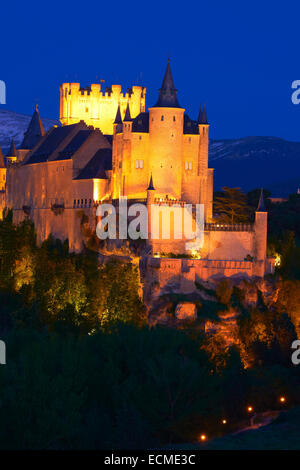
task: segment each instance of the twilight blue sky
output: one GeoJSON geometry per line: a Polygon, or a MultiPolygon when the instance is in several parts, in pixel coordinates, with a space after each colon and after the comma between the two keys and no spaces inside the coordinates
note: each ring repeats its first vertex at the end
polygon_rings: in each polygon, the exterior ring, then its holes
{"type": "Polygon", "coordinates": [[[293,105],[291,101],[291,82],[300,78],[299,42],[300,16],[300,3],[295,1],[276,2],[266,1],[198,1],[180,2],[165,0],[156,1],[104,2],[91,0],[87,2],[64,2],[53,0],[49,2],[24,1],[20,2],[4,0],[1,4],[1,18],[0,37],[1,41],[0,78],[7,83],[7,104],[5,108],[30,115],[37,99],[42,117],[58,118],[59,108],[59,84],[68,81],[78,81],[84,86],[105,79],[107,87],[113,83],[121,83],[124,88],[142,82],[147,88],[147,106],[154,105],[169,55],[180,104],[187,109],[191,117],[196,117],[200,102],[206,102],[212,138],[235,138],[251,135],[271,135],[300,141],[300,105],[293,105]]]}

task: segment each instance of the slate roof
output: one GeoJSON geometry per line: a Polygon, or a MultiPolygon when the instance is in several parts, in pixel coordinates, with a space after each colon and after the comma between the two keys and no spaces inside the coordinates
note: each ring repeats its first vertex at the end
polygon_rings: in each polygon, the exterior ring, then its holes
{"type": "Polygon", "coordinates": [[[199,134],[199,130],[197,121],[192,120],[188,115],[188,114],[185,113],[184,116],[184,124],[183,133],[186,134],[195,134],[195,135],[199,134]]]}
{"type": "Polygon", "coordinates": [[[177,98],[177,90],[175,87],[171,71],[169,59],[168,62],[164,77],[161,88],[159,90],[159,95],[158,100],[155,107],[171,107],[180,108],[177,98]]]}
{"type": "Polygon", "coordinates": [[[256,212],[267,212],[265,206],[264,202],[263,189],[261,189],[260,197],[258,205],[256,212]]]}
{"type": "Polygon", "coordinates": [[[16,149],[15,146],[14,139],[12,138],[9,152],[7,154],[8,157],[17,157],[16,149]]]}
{"type": "Polygon", "coordinates": [[[73,132],[75,124],[74,125],[59,127],[55,127],[51,129],[45,139],[32,154],[29,158],[24,164],[30,164],[37,163],[46,162],[50,156],[57,148],[70,133],[73,132]]]}
{"type": "Polygon", "coordinates": [[[62,151],[59,152],[58,158],[55,159],[58,160],[62,160],[71,158],[74,153],[79,149],[91,134],[94,131],[90,130],[80,130],[75,136],[62,151]]]}
{"type": "Polygon", "coordinates": [[[125,122],[132,121],[131,114],[130,115],[130,110],[129,103],[127,103],[126,111],[125,114],[123,122],[125,122]]]}
{"type": "MultiPolygon", "coordinates": [[[[199,124],[203,124],[207,125],[208,123],[206,109],[205,105],[204,103],[203,109],[200,117],[200,111],[199,114],[198,120],[199,124]]],[[[200,109],[201,111],[201,108],[200,109]]]]}
{"type": "Polygon", "coordinates": [[[151,175],[149,185],[147,189],[147,191],[151,190],[155,190],[153,183],[153,181],[152,172],[151,175]]]}
{"type": "Polygon", "coordinates": [[[44,128],[38,111],[38,108],[36,107],[27,130],[24,134],[24,138],[21,145],[20,149],[32,149],[45,134],[44,128]]]}
{"type": "Polygon", "coordinates": [[[118,107],[115,119],[114,124],[122,124],[122,121],[120,109],[120,105],[118,105],[118,107]]]}
{"type": "Polygon", "coordinates": [[[96,178],[103,179],[107,179],[106,171],[112,170],[112,148],[103,148],[98,150],[85,167],[75,179],[91,179],[96,178]]]}
{"type": "Polygon", "coordinates": [[[141,113],[133,119],[132,126],[132,132],[136,132],[147,133],[149,132],[149,112],[143,112],[141,113]]]}

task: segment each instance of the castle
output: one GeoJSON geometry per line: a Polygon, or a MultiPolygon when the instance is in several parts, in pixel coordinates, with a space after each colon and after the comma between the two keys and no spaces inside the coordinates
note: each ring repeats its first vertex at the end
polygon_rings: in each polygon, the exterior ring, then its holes
{"type": "Polygon", "coordinates": [[[93,232],[96,225],[96,207],[103,202],[110,202],[118,208],[118,201],[121,196],[126,196],[129,203],[138,202],[146,204],[149,209],[154,204],[174,208],[185,204],[202,204],[204,208],[204,242],[195,259],[180,258],[180,254],[187,255],[185,240],[174,237],[166,241],[159,235],[157,239],[149,240],[142,261],[142,272],[147,274],[149,290],[153,285],[168,286],[174,283],[174,289],[189,290],[197,279],[208,279],[218,276],[261,277],[273,270],[273,261],[266,256],[267,216],[262,197],[253,224],[218,224],[213,218],[213,169],[208,167],[209,126],[205,107],[201,108],[197,120],[191,119],[184,108],[180,106],[170,67],[168,62],[156,104],[146,111],[145,104],[146,88],[134,86],[123,95],[119,85],[113,85],[102,94],[100,84],[92,84],[88,89],[81,89],[78,83],[66,83],[60,86],[60,111],[61,127],[53,127],[45,134],[37,108],[19,150],[12,145],[7,158],[7,170],[0,157],[0,180],[2,176],[2,206],[13,209],[13,220],[18,223],[28,216],[35,223],[39,243],[51,235],[62,240],[68,239],[70,251],[80,252],[85,242],[82,227],[84,219],[93,232]],[[163,257],[161,253],[177,253],[178,258],[163,257]]]}

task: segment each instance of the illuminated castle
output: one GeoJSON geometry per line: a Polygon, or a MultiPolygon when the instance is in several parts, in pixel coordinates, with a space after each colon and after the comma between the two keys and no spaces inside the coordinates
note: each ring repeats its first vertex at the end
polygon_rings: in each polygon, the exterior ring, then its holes
{"type": "MultiPolygon", "coordinates": [[[[170,67],[168,62],[156,104],[146,111],[145,104],[146,88],[134,86],[124,95],[119,85],[114,85],[102,95],[99,83],[84,90],[74,83],[64,84],[60,87],[60,116],[63,127],[54,127],[45,134],[37,110],[34,115],[20,149],[12,149],[7,173],[5,205],[13,209],[14,222],[18,223],[28,216],[34,221],[39,242],[51,235],[62,240],[68,239],[70,251],[80,251],[85,243],[82,227],[83,221],[87,220],[90,228],[95,234],[96,208],[99,203],[110,201],[118,207],[119,196],[127,196],[128,200],[146,203],[148,208],[155,202],[169,207],[186,203],[193,204],[202,203],[205,211],[204,244],[196,260],[181,259],[172,261],[150,257],[158,252],[185,254],[185,240],[156,240],[148,244],[148,263],[159,263],[160,270],[154,271],[167,279],[175,273],[180,278],[188,278],[191,282],[198,277],[204,279],[215,275],[236,276],[262,276],[273,269],[266,255],[267,214],[261,201],[254,224],[223,226],[213,223],[212,205],[213,193],[213,169],[208,168],[209,126],[205,107],[201,108],[197,120],[192,120],[179,103],[170,67]]],[[[158,279],[159,284],[163,284],[164,280],[158,279]]]]}
{"type": "Polygon", "coordinates": [[[121,85],[113,85],[103,93],[101,90],[101,84],[91,84],[91,86],[85,88],[81,88],[79,83],[65,83],[60,86],[60,120],[63,125],[67,125],[74,124],[82,120],[87,124],[99,129],[105,134],[113,134],[113,123],[119,106],[120,108],[121,116],[125,116],[127,105],[129,105],[132,117],[136,117],[140,113],[145,111],[145,102],[146,88],[139,86],[134,86],[128,89],[125,95],[121,90],[121,85]]]}

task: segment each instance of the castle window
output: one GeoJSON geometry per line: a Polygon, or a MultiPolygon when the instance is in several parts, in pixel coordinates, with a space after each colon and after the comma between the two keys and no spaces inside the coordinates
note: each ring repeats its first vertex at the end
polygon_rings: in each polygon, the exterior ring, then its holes
{"type": "Polygon", "coordinates": [[[164,115],[161,116],[161,121],[164,121],[164,115]]]}
{"type": "Polygon", "coordinates": [[[89,112],[89,108],[87,106],[85,109],[86,114],[87,113],[89,112]]]}
{"type": "Polygon", "coordinates": [[[85,206],[87,203],[87,199],[85,199],[85,206]]]}
{"type": "Polygon", "coordinates": [[[189,137],[189,143],[191,143],[191,137],[189,137]]]}
{"type": "Polygon", "coordinates": [[[140,167],[142,170],[143,166],[143,160],[140,160],[140,167]]]}
{"type": "Polygon", "coordinates": [[[76,206],[76,199],[74,199],[74,206],[76,206]]]}
{"type": "Polygon", "coordinates": [[[135,168],[138,169],[139,167],[139,160],[136,160],[135,164],[135,168]]]}
{"type": "Polygon", "coordinates": [[[193,164],[192,166],[192,162],[190,162],[186,161],[185,164],[185,170],[192,170],[193,164]]]}
{"type": "Polygon", "coordinates": [[[142,140],[142,136],[139,136],[139,140],[142,140]]]}
{"type": "Polygon", "coordinates": [[[173,116],[173,122],[176,122],[176,118],[177,117],[173,116]]]}

